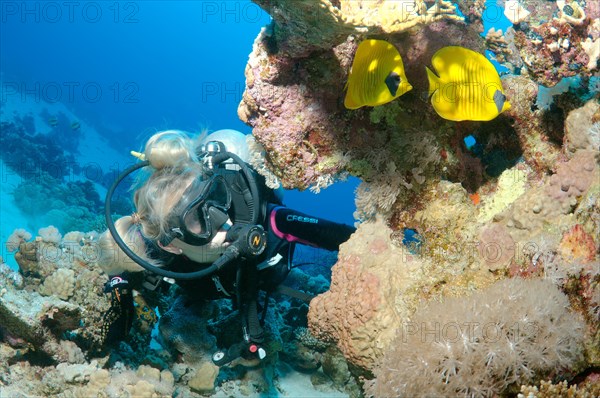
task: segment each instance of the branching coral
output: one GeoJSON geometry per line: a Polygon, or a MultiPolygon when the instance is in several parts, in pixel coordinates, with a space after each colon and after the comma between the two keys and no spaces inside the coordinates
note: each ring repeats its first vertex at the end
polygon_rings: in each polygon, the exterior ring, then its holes
{"type": "Polygon", "coordinates": [[[575,369],[582,357],[583,322],[568,310],[568,298],[549,282],[536,280],[509,279],[500,282],[465,299],[447,298],[441,303],[431,303],[428,307],[418,310],[415,315],[398,330],[398,334],[375,372],[376,379],[367,385],[366,391],[368,395],[377,397],[448,396],[462,396],[483,397],[497,394],[512,386],[523,384],[540,375],[554,375],[558,372],[575,369]]]}
{"type": "Polygon", "coordinates": [[[600,385],[596,377],[590,380],[585,382],[580,385],[569,385],[567,381],[560,382],[555,384],[550,381],[546,381],[542,380],[538,386],[533,386],[529,385],[525,386],[521,386],[521,390],[517,397],[520,398],[587,398],[600,396],[600,385]]]}
{"type": "Polygon", "coordinates": [[[392,1],[374,0],[343,0],[339,1],[323,0],[291,3],[280,0],[255,0],[258,4],[274,18],[275,24],[273,40],[280,51],[292,57],[302,57],[315,50],[328,49],[340,43],[349,35],[359,30],[373,34],[390,33],[400,33],[416,26],[446,19],[455,20],[463,20],[457,14],[453,2],[446,0],[438,0],[428,8],[424,0],[398,0],[392,1]]]}

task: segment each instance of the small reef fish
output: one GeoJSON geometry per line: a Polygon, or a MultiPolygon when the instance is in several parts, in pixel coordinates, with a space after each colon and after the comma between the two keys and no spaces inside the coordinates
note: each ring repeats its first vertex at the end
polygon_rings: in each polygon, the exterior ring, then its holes
{"type": "Polygon", "coordinates": [[[79,130],[81,126],[80,123],[81,122],[75,121],[71,123],[71,129],[74,130],[79,130]]]}
{"type": "Polygon", "coordinates": [[[347,109],[357,109],[363,106],[378,106],[391,101],[412,89],[406,77],[401,56],[395,46],[386,41],[372,39],[361,42],[355,54],[349,77],[346,86],[347,91],[344,100],[344,104],[347,109]]]}
{"type": "Polygon", "coordinates": [[[48,124],[52,127],[56,127],[58,125],[59,121],[57,117],[53,116],[48,119],[48,124]]]}
{"type": "Polygon", "coordinates": [[[457,46],[448,46],[437,51],[432,58],[432,64],[439,77],[428,68],[426,68],[429,81],[429,94],[433,107],[442,118],[454,121],[470,120],[475,121],[490,121],[511,107],[504,94],[500,78],[492,63],[484,55],[469,49],[457,46]]]}

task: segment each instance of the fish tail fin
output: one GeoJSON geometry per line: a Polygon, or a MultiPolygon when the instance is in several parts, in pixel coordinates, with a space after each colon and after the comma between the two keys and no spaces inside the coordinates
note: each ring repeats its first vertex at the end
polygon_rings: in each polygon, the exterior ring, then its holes
{"type": "Polygon", "coordinates": [[[361,107],[362,106],[355,101],[354,100],[351,95],[350,96],[348,91],[344,99],[344,106],[348,109],[357,109],[361,107]]]}
{"type": "Polygon", "coordinates": [[[427,67],[426,68],[427,74],[429,82],[429,90],[428,97],[431,97],[435,91],[439,89],[441,86],[441,81],[439,77],[432,71],[427,67]]]}

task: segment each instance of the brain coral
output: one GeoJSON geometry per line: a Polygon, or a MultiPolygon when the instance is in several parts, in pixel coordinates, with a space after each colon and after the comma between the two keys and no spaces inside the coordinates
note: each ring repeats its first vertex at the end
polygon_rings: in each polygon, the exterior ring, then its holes
{"type": "Polygon", "coordinates": [[[318,338],[336,341],[340,349],[351,362],[368,369],[372,366],[375,358],[381,355],[393,336],[393,324],[399,323],[400,315],[406,315],[408,311],[407,304],[399,303],[397,310],[394,305],[397,287],[406,285],[411,276],[411,269],[416,264],[396,260],[401,257],[401,250],[391,245],[388,229],[382,221],[365,224],[344,244],[347,250],[332,270],[332,283],[329,291],[312,299],[309,311],[309,329],[318,338]]]}
{"type": "Polygon", "coordinates": [[[452,396],[484,397],[503,393],[510,385],[519,385],[531,381],[534,376],[549,375],[573,369],[582,358],[582,346],[584,323],[575,315],[568,310],[569,304],[568,298],[549,281],[516,279],[501,281],[467,298],[449,298],[440,303],[431,303],[428,307],[418,310],[410,321],[398,329],[398,333],[375,373],[376,378],[366,387],[367,395],[379,397],[452,396]]]}
{"type": "Polygon", "coordinates": [[[43,285],[41,285],[39,290],[40,294],[47,296],[54,295],[64,300],[68,300],[73,295],[75,286],[75,272],[70,269],[60,268],[45,279],[43,285]]]}
{"type": "Polygon", "coordinates": [[[565,121],[565,146],[569,154],[573,154],[579,149],[599,150],[600,146],[600,106],[596,100],[591,100],[583,106],[569,113],[565,121]]]}

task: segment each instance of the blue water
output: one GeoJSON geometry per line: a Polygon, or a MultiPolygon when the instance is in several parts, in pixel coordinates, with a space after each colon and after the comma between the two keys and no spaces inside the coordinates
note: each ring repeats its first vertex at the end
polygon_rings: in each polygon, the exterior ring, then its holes
{"type": "MultiPolygon", "coordinates": [[[[138,149],[156,130],[175,128],[193,132],[205,128],[212,130],[232,128],[248,134],[252,130],[237,118],[237,110],[245,85],[244,70],[255,36],[271,19],[260,7],[248,0],[233,1],[94,1],[76,2],[0,1],[0,77],[24,91],[38,94],[42,101],[63,103],[83,120],[100,130],[107,139],[118,148],[138,149]]],[[[288,205],[318,216],[325,216],[337,221],[352,223],[355,208],[353,198],[359,179],[351,178],[348,182],[339,183],[317,195],[294,191],[285,194],[288,205]]],[[[484,18],[484,34],[492,27],[505,30],[510,24],[495,0],[487,0],[484,18]]],[[[3,96],[12,95],[13,86],[2,88],[3,96]]]]}
{"type": "MultiPolygon", "coordinates": [[[[262,27],[269,23],[271,17],[249,0],[235,1],[201,1],[75,2],[1,1],[0,48],[0,63],[3,97],[17,95],[16,89],[35,95],[42,101],[64,104],[82,120],[98,129],[117,148],[125,153],[130,149],[137,149],[157,130],[178,129],[193,132],[205,128],[211,130],[233,128],[248,134],[252,130],[238,119],[237,110],[245,85],[244,69],[255,38],[262,27]]],[[[358,179],[352,179],[318,194],[292,191],[286,194],[286,204],[305,212],[352,224],[355,207],[353,198],[358,179]]]]}

